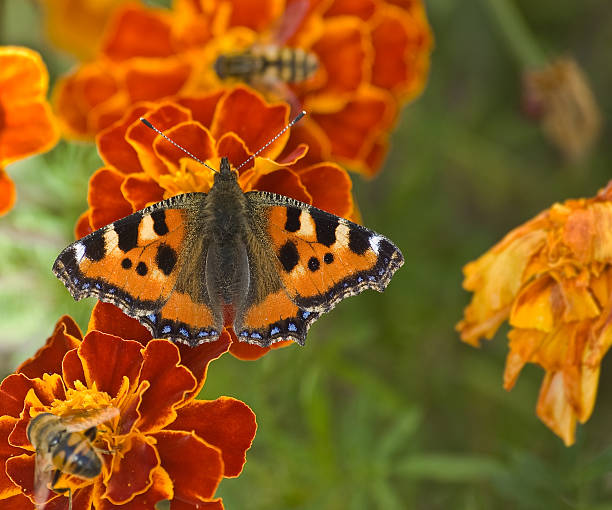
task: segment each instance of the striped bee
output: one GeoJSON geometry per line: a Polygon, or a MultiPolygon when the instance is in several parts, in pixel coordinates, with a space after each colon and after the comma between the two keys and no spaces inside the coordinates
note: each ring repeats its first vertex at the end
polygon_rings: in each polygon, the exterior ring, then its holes
{"type": "Polygon", "coordinates": [[[275,91],[282,97],[288,100],[299,111],[300,106],[287,84],[302,82],[313,76],[319,67],[319,59],[315,54],[298,47],[291,47],[284,44],[293,35],[308,12],[309,6],[309,0],[295,0],[287,5],[285,12],[274,29],[255,44],[241,51],[232,52],[219,55],[214,63],[214,69],[220,79],[233,79],[241,81],[260,90],[267,91],[275,91]]]}
{"type": "Polygon", "coordinates": [[[97,426],[112,419],[120,413],[116,407],[105,407],[100,409],[85,410],[62,416],[58,416],[51,413],[41,413],[31,420],[26,431],[28,439],[35,449],[34,498],[37,508],[43,508],[46,503],[49,488],[58,494],[68,492],[70,510],[72,509],[72,493],[70,488],[55,487],[63,473],[91,480],[101,473],[102,463],[100,452],[93,444],[97,435],[97,426]]]}

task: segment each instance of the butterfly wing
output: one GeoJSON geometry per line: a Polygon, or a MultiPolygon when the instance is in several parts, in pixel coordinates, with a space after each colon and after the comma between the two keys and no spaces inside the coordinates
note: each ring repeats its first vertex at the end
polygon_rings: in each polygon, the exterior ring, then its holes
{"type": "Polygon", "coordinates": [[[204,274],[206,240],[204,232],[198,232],[198,211],[202,210],[207,194],[191,193],[173,197],[132,214],[96,231],[68,246],[58,257],[53,266],[54,273],[65,285],[76,300],[91,296],[118,306],[128,315],[137,319],[149,329],[154,337],[169,339],[195,345],[205,341],[213,341],[218,338],[222,327],[221,313],[212,309],[203,279],[196,276],[204,274]],[[194,231],[202,235],[193,235],[194,231]]]}
{"type": "Polygon", "coordinates": [[[399,249],[387,238],[352,222],[290,198],[267,192],[251,192],[246,194],[265,235],[273,250],[270,259],[282,283],[282,288],[248,307],[235,326],[237,335],[243,340],[262,345],[277,341],[290,339],[302,344],[310,325],[323,313],[329,311],[341,300],[369,288],[383,292],[395,271],[403,264],[403,257],[399,249]]]}

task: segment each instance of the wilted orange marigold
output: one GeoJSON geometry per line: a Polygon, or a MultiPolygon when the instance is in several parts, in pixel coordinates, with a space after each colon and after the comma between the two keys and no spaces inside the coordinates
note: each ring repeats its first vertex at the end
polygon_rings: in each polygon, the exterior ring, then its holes
{"type": "MultiPolygon", "coordinates": [[[[92,480],[63,475],[61,486],[73,488],[73,510],[97,510],[153,508],[157,501],[172,500],[172,508],[222,510],[221,499],[214,499],[215,490],[223,477],[235,477],[241,472],[256,429],[255,416],[245,403],[224,396],[212,401],[192,400],[198,382],[191,372],[180,364],[177,346],[165,340],[154,340],[143,347],[140,343],[97,331],[90,331],[83,340],[77,325],[68,317],[62,317],[45,346],[0,384],[0,407],[5,415],[0,418],[0,504],[5,508],[32,508],[35,453],[26,436],[26,430],[31,418],[42,412],[50,412],[59,415],[84,409],[112,406],[120,410],[119,416],[100,427],[95,446],[101,450],[103,461],[102,474],[92,480]]],[[[47,509],[65,508],[65,496],[51,492],[47,509]]],[[[212,349],[206,363],[219,355],[212,349]]]]}
{"type": "Polygon", "coordinates": [[[478,259],[466,265],[464,287],[475,294],[465,312],[465,317],[457,326],[464,341],[478,347],[481,337],[491,338],[506,318],[512,328],[508,335],[510,342],[504,377],[504,387],[511,390],[526,362],[537,363],[546,371],[537,406],[537,415],[569,446],[575,441],[576,421],[586,422],[592,413],[596,396],[601,361],[612,343],[612,230],[612,181],[596,197],[558,203],[508,234],[503,240],[478,259]]]}
{"type": "MultiPolygon", "coordinates": [[[[213,182],[213,173],[165,140],[138,120],[143,115],[156,127],[213,168],[219,168],[220,157],[226,156],[235,168],[282,130],[289,120],[289,108],[285,103],[269,104],[253,90],[240,86],[235,88],[202,95],[179,98],[158,103],[139,103],[128,111],[123,119],[105,130],[97,138],[98,148],[105,165],[94,173],[90,180],[88,197],[89,207],[77,224],[76,235],[80,237],[146,206],[178,194],[195,191],[208,192],[213,182]]],[[[257,190],[276,192],[310,204],[340,216],[355,219],[350,176],[335,163],[322,162],[297,165],[309,149],[302,143],[290,152],[285,149],[290,133],[285,133],[266,148],[261,155],[244,165],[240,171],[238,181],[244,191],[257,190]]],[[[235,341],[230,349],[233,354],[250,359],[263,355],[270,349],[235,341]]]]}
{"type": "Polygon", "coordinates": [[[300,48],[316,56],[320,69],[309,79],[288,86],[262,87],[260,91],[275,100],[282,99],[298,102],[310,115],[295,131],[293,138],[298,143],[305,141],[311,148],[309,161],[332,159],[343,162],[355,170],[371,175],[379,169],[387,149],[387,138],[400,106],[420,93],[424,86],[428,70],[432,39],[422,3],[416,0],[400,6],[381,0],[372,0],[368,2],[283,0],[267,0],[259,2],[216,0],[207,3],[190,0],[176,0],[171,10],[154,9],[133,5],[120,10],[105,37],[102,51],[96,60],[84,65],[61,81],[55,95],[57,110],[68,133],[77,137],[91,136],[121,117],[126,109],[138,100],[155,100],[172,95],[208,91],[233,84],[219,79],[213,68],[218,55],[244,50],[255,44],[274,44],[300,48]],[[284,41],[276,41],[274,36],[284,31],[284,41]],[[307,5],[300,9],[296,4],[307,5]]]}
{"type": "Polygon", "coordinates": [[[47,151],[57,143],[59,135],[55,120],[46,99],[48,84],[48,75],[47,70],[39,54],[25,47],[7,46],[0,46],[0,216],[10,210],[15,202],[16,194],[14,184],[5,171],[6,165],[34,154],[47,151]]]}

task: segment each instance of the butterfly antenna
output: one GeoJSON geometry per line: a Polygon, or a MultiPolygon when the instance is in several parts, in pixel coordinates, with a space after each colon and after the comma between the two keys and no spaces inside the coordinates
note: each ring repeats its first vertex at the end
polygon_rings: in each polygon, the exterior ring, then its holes
{"type": "Polygon", "coordinates": [[[236,170],[237,171],[248,162],[252,159],[254,160],[255,157],[264,150],[276,140],[285,132],[289,129],[299,121],[306,115],[306,111],[303,110],[277,134],[264,145],[237,167],[236,170]]]}
{"type": "Polygon", "coordinates": [[[218,172],[218,171],[200,159],[183,147],[174,141],[150,123],[146,118],[140,117],[140,121],[148,127],[156,132],[164,138],[169,142],[189,156],[196,161],[200,163],[214,172],[218,172]]]}

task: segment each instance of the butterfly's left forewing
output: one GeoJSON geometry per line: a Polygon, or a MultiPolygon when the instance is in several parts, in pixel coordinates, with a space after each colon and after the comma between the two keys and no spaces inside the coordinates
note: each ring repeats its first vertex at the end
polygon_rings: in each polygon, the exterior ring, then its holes
{"type": "Polygon", "coordinates": [[[242,323],[238,324],[236,333],[244,340],[264,345],[274,341],[290,339],[303,343],[309,326],[320,314],[331,310],[340,300],[369,288],[383,292],[393,274],[403,263],[403,257],[399,249],[385,237],[352,222],[295,200],[268,192],[251,192],[246,194],[264,227],[266,240],[270,245],[277,271],[282,281],[283,289],[266,297],[264,301],[254,304],[247,309],[242,323]]]}
{"type": "Polygon", "coordinates": [[[54,273],[61,279],[75,299],[91,296],[116,305],[128,315],[136,318],[148,328],[154,337],[168,338],[193,345],[218,338],[222,325],[221,317],[212,310],[205,289],[191,273],[196,248],[188,233],[190,224],[193,220],[193,210],[199,207],[207,195],[200,193],[176,196],[137,212],[96,231],[67,247],[58,257],[53,267],[54,273]]]}

